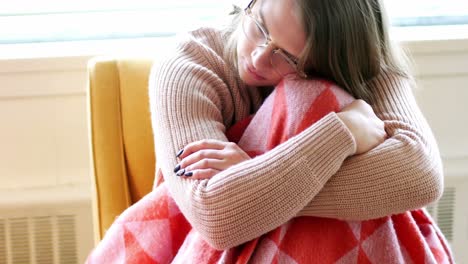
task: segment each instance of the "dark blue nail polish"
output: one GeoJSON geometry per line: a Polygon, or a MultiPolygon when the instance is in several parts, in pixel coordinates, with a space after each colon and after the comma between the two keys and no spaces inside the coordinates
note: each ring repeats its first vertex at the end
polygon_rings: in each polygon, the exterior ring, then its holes
{"type": "Polygon", "coordinates": [[[179,170],[176,174],[177,176],[181,176],[185,174],[185,169],[181,169],[183,170],[179,170]]]}
{"type": "Polygon", "coordinates": [[[189,177],[193,176],[193,172],[186,172],[184,176],[189,177]]]}
{"type": "Polygon", "coordinates": [[[174,173],[175,173],[179,171],[181,167],[179,163],[174,169],[174,173]]]}
{"type": "Polygon", "coordinates": [[[184,150],[185,149],[183,149],[179,150],[179,151],[176,155],[176,157],[180,157],[181,154],[182,156],[182,154],[184,150]]]}

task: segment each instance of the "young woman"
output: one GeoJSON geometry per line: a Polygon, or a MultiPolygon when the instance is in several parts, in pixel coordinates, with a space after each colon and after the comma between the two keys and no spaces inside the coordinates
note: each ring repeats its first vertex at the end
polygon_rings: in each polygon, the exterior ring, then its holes
{"type": "Polygon", "coordinates": [[[380,0],[254,0],[243,10],[238,11],[229,30],[203,28],[192,32],[183,39],[176,52],[153,68],[149,88],[157,161],[156,188],[121,214],[89,257],[87,263],[400,263],[453,263],[453,259],[443,235],[422,207],[438,199],[443,191],[442,166],[435,140],[412,95],[413,81],[404,63],[390,42],[387,23],[380,0]],[[328,88],[324,83],[335,83],[349,93],[335,86],[335,100],[322,100],[321,106],[333,110],[320,112],[308,111],[328,88]],[[238,141],[232,137],[234,132],[247,121],[251,120],[238,141]],[[294,118],[300,121],[299,129],[292,125],[294,118]],[[296,131],[283,137],[291,126],[296,131]]]}
{"type": "Polygon", "coordinates": [[[443,179],[441,162],[435,140],[412,94],[413,82],[404,61],[389,38],[387,20],[380,0],[356,0],[350,1],[328,0],[252,0],[246,9],[236,14],[230,31],[204,28],[192,32],[183,40],[176,53],[153,69],[150,82],[150,100],[158,168],[179,208],[190,223],[211,246],[220,249],[231,248],[268,232],[297,216],[314,216],[350,220],[366,220],[404,212],[422,207],[437,200],[443,192],[443,179]],[[225,133],[229,127],[256,111],[273,87],[288,73],[296,73],[303,78],[317,76],[332,80],[358,99],[339,113],[330,113],[297,136],[265,154],[252,159],[234,143],[228,142],[225,133]]]}

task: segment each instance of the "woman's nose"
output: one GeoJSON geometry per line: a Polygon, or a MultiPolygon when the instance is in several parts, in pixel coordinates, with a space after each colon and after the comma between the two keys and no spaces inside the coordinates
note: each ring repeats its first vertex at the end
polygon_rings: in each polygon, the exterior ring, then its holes
{"type": "Polygon", "coordinates": [[[254,49],[251,54],[252,62],[253,66],[256,68],[263,68],[268,67],[271,65],[270,60],[271,48],[270,46],[262,47],[264,46],[259,46],[254,49]]]}

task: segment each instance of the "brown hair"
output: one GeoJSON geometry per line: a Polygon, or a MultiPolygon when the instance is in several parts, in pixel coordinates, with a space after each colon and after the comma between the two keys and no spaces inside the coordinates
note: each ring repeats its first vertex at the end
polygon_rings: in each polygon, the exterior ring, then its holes
{"type": "Polygon", "coordinates": [[[227,61],[232,62],[233,66],[237,69],[237,40],[239,32],[241,29],[241,25],[243,13],[241,8],[233,4],[233,10],[229,13],[232,17],[230,25],[225,29],[224,33],[225,41],[224,57],[227,61]]]}
{"type": "MultiPolygon", "coordinates": [[[[392,72],[409,78],[407,58],[389,38],[389,24],[382,0],[354,0],[350,1],[334,0],[297,0],[298,15],[302,22],[307,36],[306,45],[300,57],[299,66],[311,77],[318,76],[332,80],[355,97],[371,103],[374,101],[374,94],[366,84],[370,80],[384,70],[392,72]]],[[[234,17],[231,27],[226,31],[228,36],[226,54],[227,58],[235,62],[236,58],[237,32],[242,16],[241,8],[236,8],[232,13],[234,17]]]]}

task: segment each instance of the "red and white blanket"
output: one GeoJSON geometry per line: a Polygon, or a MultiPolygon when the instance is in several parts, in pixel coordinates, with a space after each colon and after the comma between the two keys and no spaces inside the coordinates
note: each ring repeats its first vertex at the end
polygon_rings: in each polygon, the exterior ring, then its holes
{"type": "MultiPolygon", "coordinates": [[[[298,217],[251,241],[227,250],[216,250],[204,241],[197,231],[193,229],[184,217],[171,197],[166,185],[162,183],[142,199],[121,214],[106,233],[104,238],[89,255],[87,263],[229,263],[453,263],[452,254],[442,234],[424,209],[417,210],[367,221],[346,221],[315,217],[298,217]]],[[[253,117],[244,120],[233,126],[227,133],[230,140],[236,142],[251,156],[261,155],[297,134],[330,112],[337,112],[354,99],[349,94],[331,83],[323,80],[297,80],[293,78],[287,78],[279,84],[253,117]]]]}

